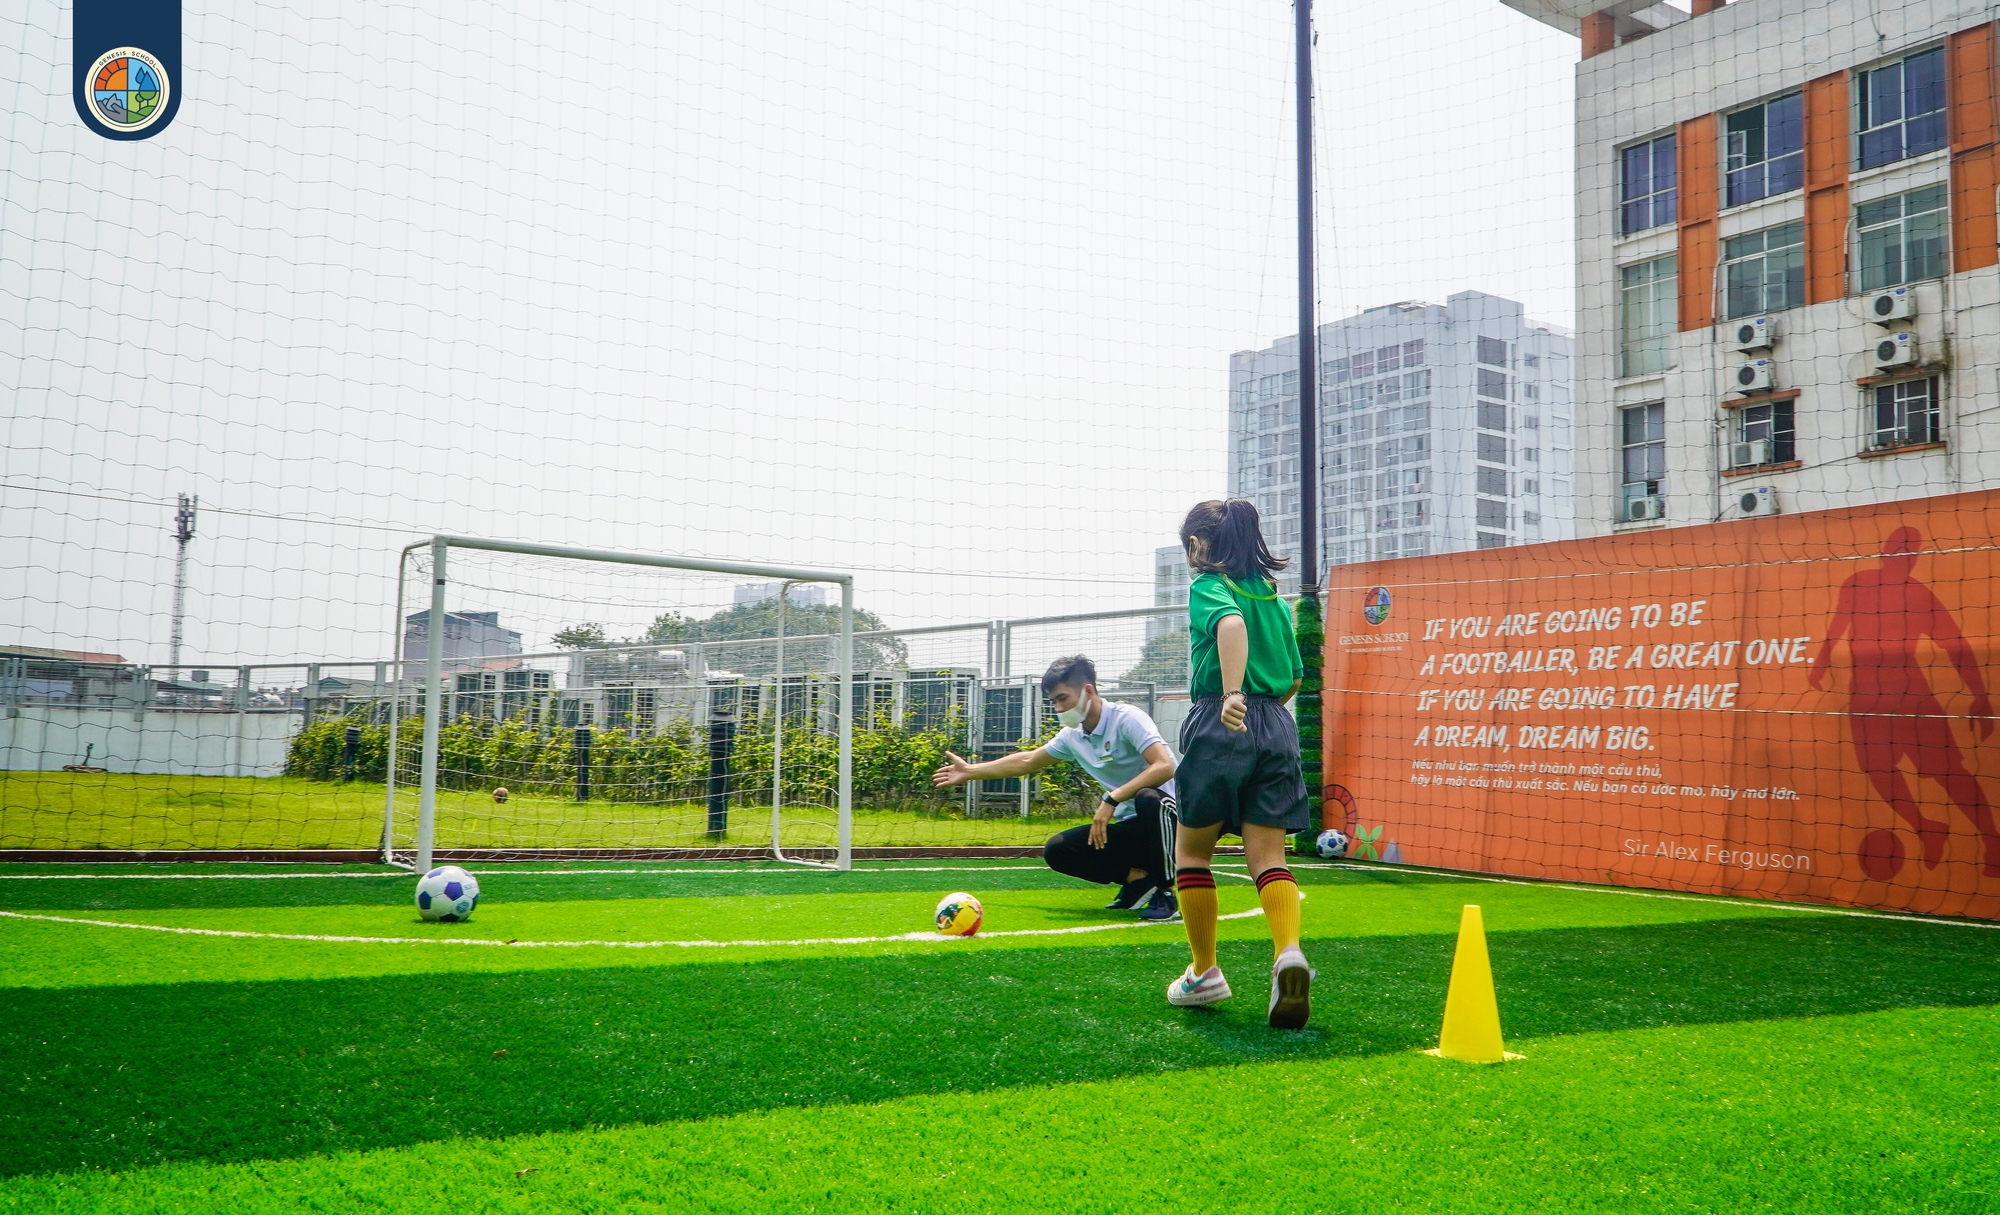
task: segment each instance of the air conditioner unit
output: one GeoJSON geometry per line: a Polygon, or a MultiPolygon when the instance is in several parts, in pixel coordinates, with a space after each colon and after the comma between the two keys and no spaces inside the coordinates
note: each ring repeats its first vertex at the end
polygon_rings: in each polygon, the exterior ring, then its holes
{"type": "Polygon", "coordinates": [[[1753,467],[1771,463],[1772,445],[1770,440],[1755,440],[1731,444],[1731,468],[1740,468],[1753,467]]]}
{"type": "Polygon", "coordinates": [[[1914,317],[1916,313],[1915,296],[1908,287],[1896,287],[1870,295],[1864,298],[1864,306],[1869,319],[1879,324],[1886,324],[1914,317]]]}
{"type": "Polygon", "coordinates": [[[1880,368],[1890,368],[1916,364],[1918,351],[1912,335],[1906,332],[1899,332],[1885,336],[1874,344],[1873,351],[1874,363],[1880,368]]]}
{"type": "Polygon", "coordinates": [[[1773,344],[1769,317],[1743,318],[1729,323],[1728,341],[1734,350],[1746,353],[1770,348],[1773,344]]]}
{"type": "Polygon", "coordinates": [[[1657,494],[1629,499],[1625,503],[1625,521],[1655,520],[1664,517],[1664,501],[1657,494]]]}
{"type": "Polygon", "coordinates": [[[1766,486],[1731,491],[1723,496],[1723,519],[1741,519],[1775,515],[1779,513],[1777,496],[1773,487],[1766,486]]]}
{"type": "Polygon", "coordinates": [[[1773,365],[1770,359],[1756,359],[1738,365],[1733,372],[1733,387],[1736,392],[1747,394],[1768,391],[1773,387],[1773,365]]]}

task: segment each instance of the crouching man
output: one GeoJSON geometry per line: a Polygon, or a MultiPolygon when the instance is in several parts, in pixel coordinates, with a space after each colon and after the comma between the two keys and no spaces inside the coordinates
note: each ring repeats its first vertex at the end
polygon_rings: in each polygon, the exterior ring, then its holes
{"type": "Polygon", "coordinates": [[[1064,728],[1044,746],[981,763],[971,763],[951,752],[932,778],[941,789],[970,780],[1024,777],[1066,760],[1084,768],[1104,790],[1091,823],[1054,834],[1045,845],[1044,858],[1052,870],[1093,883],[1118,885],[1118,894],[1106,907],[1112,910],[1138,910],[1142,919],[1166,922],[1178,913],[1172,878],[1176,813],[1173,782],[1175,759],[1150,716],[1134,706],[1108,701],[1097,692],[1094,663],[1080,655],[1056,660],[1042,678],[1041,687],[1064,728]]]}

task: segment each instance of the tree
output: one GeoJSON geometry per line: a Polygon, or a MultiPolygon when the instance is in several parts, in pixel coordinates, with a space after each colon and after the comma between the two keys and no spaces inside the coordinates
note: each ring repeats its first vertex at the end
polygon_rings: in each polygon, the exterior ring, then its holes
{"type": "MultiPolygon", "coordinates": [[[[776,638],[779,624],[778,601],[773,598],[754,604],[739,604],[719,611],[707,619],[697,619],[675,610],[658,615],[637,643],[668,644],[776,638]]],[[[818,606],[788,603],[784,615],[784,628],[787,638],[838,635],[840,621],[839,605],[818,606]]],[[[857,672],[885,672],[908,664],[907,646],[898,637],[856,639],[852,667],[857,672]]],[[[722,649],[712,664],[747,674],[767,674],[775,665],[775,645],[722,649]]],[[[787,652],[786,667],[795,670],[833,670],[837,659],[831,644],[820,647],[821,660],[811,648],[787,652]]],[[[857,608],[853,613],[854,632],[885,630],[885,623],[872,612],[857,608]]]]}
{"type": "Polygon", "coordinates": [[[1159,634],[1145,643],[1139,663],[1120,677],[1120,683],[1149,683],[1166,687],[1187,687],[1190,675],[1189,642],[1187,632],[1178,630],[1159,634]]]}
{"type": "Polygon", "coordinates": [[[551,643],[555,648],[567,650],[578,650],[604,647],[607,643],[607,636],[603,624],[594,622],[582,622],[566,626],[551,636],[551,643]]]}

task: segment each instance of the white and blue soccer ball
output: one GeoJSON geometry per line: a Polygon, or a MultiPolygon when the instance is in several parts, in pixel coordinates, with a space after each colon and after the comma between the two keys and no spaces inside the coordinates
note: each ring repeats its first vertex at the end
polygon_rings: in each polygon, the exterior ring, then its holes
{"type": "Polygon", "coordinates": [[[448,865],[432,869],[419,880],[415,900],[417,909],[424,920],[438,922],[462,922],[469,919],[478,902],[479,886],[476,879],[460,867],[448,865]]]}
{"type": "Polygon", "coordinates": [[[1322,858],[1330,860],[1342,859],[1348,855],[1351,845],[1351,840],[1343,831],[1329,827],[1318,835],[1315,846],[1316,853],[1322,858]]]}

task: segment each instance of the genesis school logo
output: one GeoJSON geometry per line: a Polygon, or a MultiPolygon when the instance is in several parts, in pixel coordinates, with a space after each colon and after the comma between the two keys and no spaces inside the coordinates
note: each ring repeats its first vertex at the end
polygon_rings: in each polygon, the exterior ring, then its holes
{"type": "Polygon", "coordinates": [[[1367,592],[1364,598],[1363,616],[1370,626],[1379,625],[1386,621],[1390,614],[1392,599],[1388,588],[1384,586],[1376,586],[1367,592]]]}
{"type": "Polygon", "coordinates": [[[76,0],[74,11],[73,61],[75,106],[85,125],[106,138],[117,140],[146,139],[169,126],[180,104],[181,30],[180,0],[76,0]]]}

